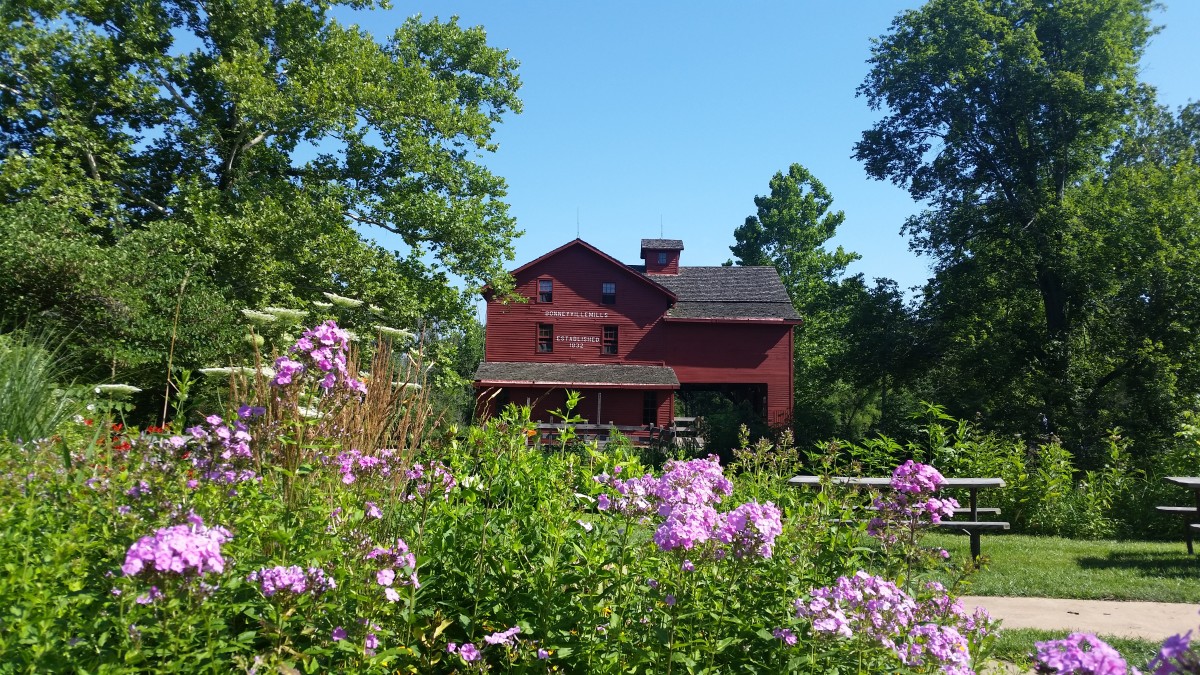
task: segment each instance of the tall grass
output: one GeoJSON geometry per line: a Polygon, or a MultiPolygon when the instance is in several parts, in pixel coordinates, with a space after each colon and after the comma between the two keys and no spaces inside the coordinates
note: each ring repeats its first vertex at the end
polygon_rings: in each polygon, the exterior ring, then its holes
{"type": "Polygon", "coordinates": [[[0,335],[0,438],[15,441],[31,441],[43,439],[52,435],[57,427],[77,411],[78,404],[65,394],[63,384],[69,375],[69,365],[61,344],[54,341],[50,336],[21,329],[0,335]]]}

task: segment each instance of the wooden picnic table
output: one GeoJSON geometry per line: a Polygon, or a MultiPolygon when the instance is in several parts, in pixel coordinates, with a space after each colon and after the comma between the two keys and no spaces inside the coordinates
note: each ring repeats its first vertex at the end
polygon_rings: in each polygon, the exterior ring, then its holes
{"type": "Polygon", "coordinates": [[[1189,477],[1167,476],[1164,480],[1169,483],[1181,486],[1192,490],[1195,501],[1195,506],[1156,506],[1157,511],[1169,514],[1183,516],[1185,520],[1185,538],[1188,555],[1194,554],[1193,545],[1194,533],[1200,529],[1200,523],[1196,522],[1200,514],[1200,477],[1189,477]]]}
{"type": "MultiPolygon", "coordinates": [[[[999,509],[989,508],[981,509],[978,505],[978,492],[982,489],[1005,487],[1006,483],[1002,478],[968,477],[944,478],[943,489],[965,489],[969,491],[969,506],[965,509],[955,509],[956,513],[970,514],[970,521],[943,521],[937,525],[945,529],[962,530],[970,535],[970,545],[973,558],[978,559],[981,554],[980,531],[1009,530],[1009,523],[998,521],[981,521],[979,517],[980,513],[999,515],[999,509]]],[[[863,487],[885,488],[891,485],[891,478],[881,477],[861,477],[800,475],[788,479],[789,485],[800,487],[815,487],[819,489],[825,480],[838,484],[863,487]]],[[[1200,490],[1200,479],[1196,480],[1200,490]]]]}

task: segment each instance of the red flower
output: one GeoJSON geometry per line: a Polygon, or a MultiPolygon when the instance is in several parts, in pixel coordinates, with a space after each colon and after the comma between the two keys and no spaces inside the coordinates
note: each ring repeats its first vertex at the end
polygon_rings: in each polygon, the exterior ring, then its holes
{"type": "Polygon", "coordinates": [[[84,422],[85,426],[92,426],[93,424],[93,420],[91,419],[85,419],[84,422]]]}
{"type": "Polygon", "coordinates": [[[123,428],[123,424],[121,423],[114,423],[111,428],[112,432],[116,433],[121,431],[123,428]]]}

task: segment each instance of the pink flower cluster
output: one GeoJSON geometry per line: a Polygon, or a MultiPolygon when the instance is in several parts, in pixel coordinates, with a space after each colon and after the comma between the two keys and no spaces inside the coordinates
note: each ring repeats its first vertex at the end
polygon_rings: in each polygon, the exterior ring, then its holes
{"type": "Polygon", "coordinates": [[[490,645],[501,645],[512,646],[516,640],[516,635],[521,632],[520,626],[513,626],[503,631],[495,632],[484,637],[484,642],[490,645]]]}
{"type": "Polygon", "coordinates": [[[328,391],[340,386],[353,393],[366,394],[366,385],[348,372],[347,359],[350,337],[346,330],[340,329],[333,320],[329,320],[306,331],[302,336],[288,351],[295,359],[281,356],[275,360],[276,374],[272,382],[276,386],[288,386],[306,374],[311,372],[315,378],[319,378],[318,386],[328,391]]]}
{"type": "Polygon", "coordinates": [[[735,558],[740,559],[748,555],[757,555],[764,558],[771,558],[774,540],[782,531],[782,513],[771,501],[760,505],[756,500],[740,505],[732,511],[722,515],[722,522],[719,527],[715,538],[723,543],[730,544],[735,558]]]}
{"type": "Polygon", "coordinates": [[[933,495],[938,488],[945,484],[945,479],[934,467],[909,460],[895,469],[890,483],[892,492],[887,498],[877,498],[872,504],[879,514],[868,522],[868,534],[890,544],[896,541],[901,531],[918,527],[927,524],[937,524],[944,518],[951,518],[959,503],[953,498],[939,498],[933,495]]]}
{"type": "Polygon", "coordinates": [[[342,482],[348,485],[353,483],[361,476],[378,476],[387,478],[400,473],[402,469],[403,458],[393,449],[382,449],[375,455],[368,455],[355,448],[338,454],[335,459],[342,477],[342,482]]]}
{"type": "MultiPolygon", "coordinates": [[[[717,457],[668,462],[663,476],[656,478],[652,474],[622,480],[603,474],[593,477],[598,483],[611,486],[618,495],[615,500],[607,494],[600,494],[596,504],[601,511],[611,510],[628,515],[645,515],[653,512],[664,519],[654,533],[654,540],[661,550],[691,550],[712,540],[729,546],[736,558],[740,559],[751,554],[770,558],[776,536],[782,532],[781,511],[773,504],[746,503],[727,513],[718,513],[713,506],[732,493],[732,483],[725,477],[717,457]]],[[[713,556],[723,558],[729,551],[725,549],[718,549],[713,556]]]]}
{"type": "Polygon", "coordinates": [[[1185,633],[1173,635],[1165,640],[1158,653],[1147,666],[1147,671],[1153,675],[1170,675],[1200,672],[1200,655],[1191,650],[1190,639],[1193,631],[1189,630],[1185,633]]]}
{"type": "Polygon", "coordinates": [[[229,484],[261,480],[253,468],[253,455],[250,445],[252,439],[247,422],[263,413],[263,409],[242,405],[236,418],[229,423],[216,414],[206,417],[202,425],[197,425],[186,430],[191,437],[188,443],[191,462],[203,478],[210,481],[229,484]]]}
{"type": "Polygon", "coordinates": [[[221,526],[206,527],[200,517],[193,514],[188,517],[189,523],[158,529],[153,536],[143,536],[131,546],[121,569],[126,576],[134,576],[145,571],[183,575],[193,574],[201,576],[209,572],[222,573],[226,564],[220,550],[220,545],[230,540],[233,534],[221,526]]]}
{"type": "Polygon", "coordinates": [[[795,604],[797,617],[810,620],[814,632],[851,638],[858,635],[889,649],[905,664],[910,666],[931,665],[938,666],[949,675],[971,674],[968,635],[985,636],[991,629],[991,619],[982,608],[972,615],[967,615],[960,601],[950,599],[940,584],[928,583],[925,589],[933,593],[930,599],[918,602],[890,581],[859,570],[853,577],[840,577],[833,586],[813,590],[810,600],[798,599],[795,604]]]}
{"type": "Polygon", "coordinates": [[[335,580],[328,576],[322,568],[311,567],[306,571],[298,566],[277,566],[272,568],[263,568],[254,572],[247,576],[247,580],[251,582],[258,582],[264,596],[269,597],[280,591],[286,591],[295,595],[299,595],[309,591],[314,595],[337,588],[335,580]]]}
{"type": "Polygon", "coordinates": [[[1126,675],[1128,665],[1118,652],[1107,644],[1093,635],[1073,632],[1068,638],[1035,643],[1037,666],[1036,670],[1040,673],[1056,673],[1066,675],[1126,675]]]}
{"type": "Polygon", "coordinates": [[[457,483],[449,468],[439,461],[434,461],[428,467],[428,471],[422,463],[415,463],[406,473],[408,480],[416,482],[415,495],[411,491],[405,498],[409,500],[415,499],[418,495],[423,498],[428,496],[435,491],[440,491],[443,498],[448,498],[457,483]]]}
{"type": "Polygon", "coordinates": [[[397,544],[393,548],[374,547],[365,557],[370,560],[374,560],[383,566],[376,573],[376,583],[384,588],[385,597],[391,602],[399,602],[400,596],[393,585],[412,585],[415,589],[420,587],[417,574],[417,565],[415,557],[410,551],[406,543],[401,539],[397,539],[397,544]],[[397,581],[396,568],[403,568],[408,570],[408,579],[397,581]]]}

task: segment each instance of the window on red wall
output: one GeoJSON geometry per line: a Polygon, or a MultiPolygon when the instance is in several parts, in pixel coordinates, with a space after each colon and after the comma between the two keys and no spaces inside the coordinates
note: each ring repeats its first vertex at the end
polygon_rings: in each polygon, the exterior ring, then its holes
{"type": "Polygon", "coordinates": [[[602,295],[601,300],[602,304],[614,305],[616,301],[616,286],[615,282],[604,282],[602,285],[602,295]]]}
{"type": "Polygon", "coordinates": [[[538,324],[538,330],[537,351],[540,353],[549,353],[553,352],[553,345],[554,337],[552,324],[538,324]]]}
{"type": "Polygon", "coordinates": [[[553,299],[553,281],[549,279],[538,279],[538,302],[545,303],[551,303],[553,299]]]}
{"type": "Polygon", "coordinates": [[[667,262],[667,254],[664,252],[659,252],[657,255],[657,263],[660,265],[665,265],[667,262]]]}
{"type": "Polygon", "coordinates": [[[647,391],[644,393],[643,408],[643,424],[650,425],[655,425],[657,422],[657,394],[653,391],[647,391]]]}
{"type": "Polygon", "coordinates": [[[616,355],[618,352],[618,331],[617,326],[603,326],[602,354],[611,355],[616,355]]]}

